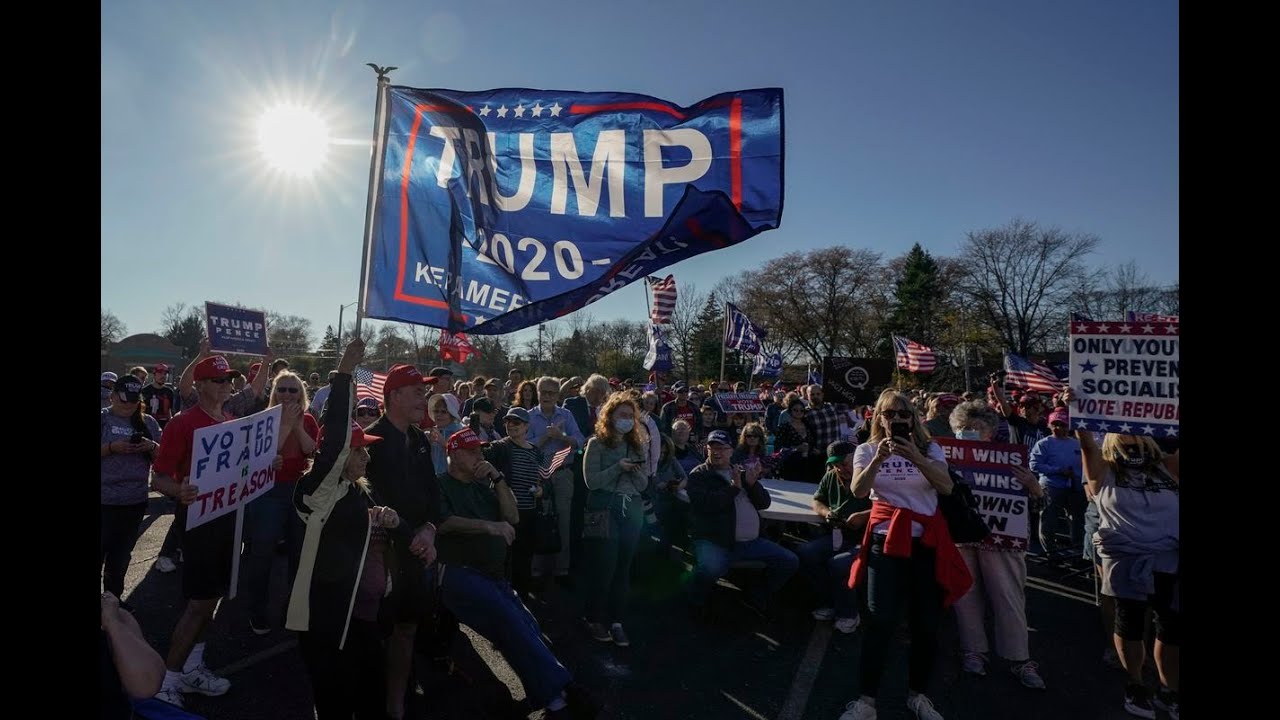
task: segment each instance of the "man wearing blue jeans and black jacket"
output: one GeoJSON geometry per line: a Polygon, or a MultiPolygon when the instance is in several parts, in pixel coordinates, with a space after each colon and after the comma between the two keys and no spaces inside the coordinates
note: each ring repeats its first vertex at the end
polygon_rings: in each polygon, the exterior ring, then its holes
{"type": "Polygon", "coordinates": [[[740,561],[763,561],[766,565],[766,595],[753,598],[752,607],[765,615],[768,598],[778,591],[797,570],[799,563],[796,554],[760,536],[760,511],[771,506],[771,496],[759,481],[762,466],[755,464],[745,467],[731,465],[732,442],[723,429],[710,432],[707,441],[707,461],[690,472],[687,489],[690,499],[690,520],[696,563],[690,585],[690,600],[696,612],[704,608],[708,593],[717,580],[727,574],[732,563],[740,561]]]}

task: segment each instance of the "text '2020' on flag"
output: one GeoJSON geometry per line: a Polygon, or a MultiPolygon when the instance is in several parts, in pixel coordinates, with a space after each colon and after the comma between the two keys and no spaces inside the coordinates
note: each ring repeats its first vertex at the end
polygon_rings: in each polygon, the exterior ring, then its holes
{"type": "Polygon", "coordinates": [[[374,178],[372,226],[362,304],[365,316],[484,334],[507,333],[567,314],[681,260],[735,244],[780,225],[783,195],[783,100],[781,88],[727,92],[684,107],[651,96],[606,92],[593,93],[515,88],[470,92],[389,86],[385,97],[381,172],[374,178]]]}

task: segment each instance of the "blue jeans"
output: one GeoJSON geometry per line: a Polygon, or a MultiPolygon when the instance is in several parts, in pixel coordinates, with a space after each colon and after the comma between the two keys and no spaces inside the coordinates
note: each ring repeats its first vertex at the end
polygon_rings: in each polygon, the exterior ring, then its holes
{"type": "Polygon", "coordinates": [[[1083,489],[1049,487],[1042,482],[1041,485],[1045,492],[1045,505],[1042,511],[1039,530],[1041,543],[1047,552],[1055,550],[1061,545],[1056,536],[1064,522],[1064,517],[1069,515],[1071,546],[1080,546],[1083,534],[1085,507],[1087,503],[1083,489]]]}
{"type": "Polygon", "coordinates": [[[847,587],[853,561],[860,548],[850,541],[853,531],[845,530],[845,541],[838,552],[833,547],[831,533],[824,534],[800,546],[796,552],[802,570],[809,581],[818,599],[817,607],[834,607],[837,618],[849,618],[858,617],[855,592],[847,587]]]}
{"type": "Polygon", "coordinates": [[[717,580],[725,576],[734,562],[752,560],[766,563],[766,598],[755,598],[759,602],[776,593],[799,568],[799,560],[796,554],[764,538],[757,538],[751,541],[735,542],[731,549],[727,549],[710,540],[698,539],[694,541],[695,566],[690,584],[690,600],[696,607],[704,605],[711,588],[717,580]]]}
{"type": "Polygon", "coordinates": [[[305,528],[292,503],[294,482],[273,485],[264,496],[252,502],[245,510],[245,535],[249,541],[249,548],[243,558],[243,586],[248,604],[250,617],[262,622],[267,614],[269,582],[277,544],[282,539],[286,540],[288,556],[288,573],[285,589],[291,587],[297,571],[305,528]]]}
{"type": "MultiPolygon", "coordinates": [[[[463,566],[447,565],[444,571],[441,596],[443,604],[456,618],[493,643],[513,669],[523,685],[531,708],[543,708],[558,696],[572,679],[569,672],[556,658],[542,640],[542,635],[536,620],[522,603],[510,585],[463,566]]],[[[434,584],[441,565],[437,563],[427,570],[429,583],[434,584]]]]}
{"type": "MultiPolygon", "coordinates": [[[[624,508],[618,499],[609,499],[613,536],[607,540],[585,538],[581,546],[586,557],[587,591],[585,606],[585,616],[589,622],[607,624],[623,622],[630,589],[631,569],[641,535],[645,514],[639,497],[627,501],[624,508]]],[[[596,507],[589,499],[586,507],[592,511],[596,507]]]]}

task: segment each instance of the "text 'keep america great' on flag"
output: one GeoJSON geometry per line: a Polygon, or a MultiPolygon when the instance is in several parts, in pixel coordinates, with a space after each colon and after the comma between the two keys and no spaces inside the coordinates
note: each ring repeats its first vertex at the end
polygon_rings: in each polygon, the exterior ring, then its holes
{"type": "Polygon", "coordinates": [[[1006,372],[1005,384],[1009,387],[1020,388],[1036,392],[1056,393],[1062,391],[1063,384],[1052,370],[1045,365],[1033,362],[1016,354],[1006,352],[1004,358],[1004,368],[1006,372]]]}
{"type": "Polygon", "coordinates": [[[783,201],[783,96],[780,88],[726,92],[684,107],[650,96],[608,92],[581,92],[511,88],[474,92],[387,87],[379,171],[374,173],[372,229],[361,301],[365,316],[484,334],[507,333],[567,314],[679,261],[741,242],[780,225],[783,201]]]}
{"type": "Polygon", "coordinates": [[[930,348],[909,339],[897,336],[892,336],[895,351],[896,363],[898,368],[912,372],[921,373],[930,373],[936,368],[938,361],[937,354],[930,348]]]}

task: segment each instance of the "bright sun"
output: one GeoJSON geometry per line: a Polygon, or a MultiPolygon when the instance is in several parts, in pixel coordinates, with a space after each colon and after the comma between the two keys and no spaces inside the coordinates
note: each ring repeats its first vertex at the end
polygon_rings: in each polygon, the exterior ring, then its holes
{"type": "Polygon", "coordinates": [[[258,145],[266,160],[272,167],[289,174],[302,177],[308,177],[322,165],[328,153],[331,142],[327,126],[318,114],[312,110],[298,105],[284,104],[267,109],[259,119],[257,127],[258,145]]]}

